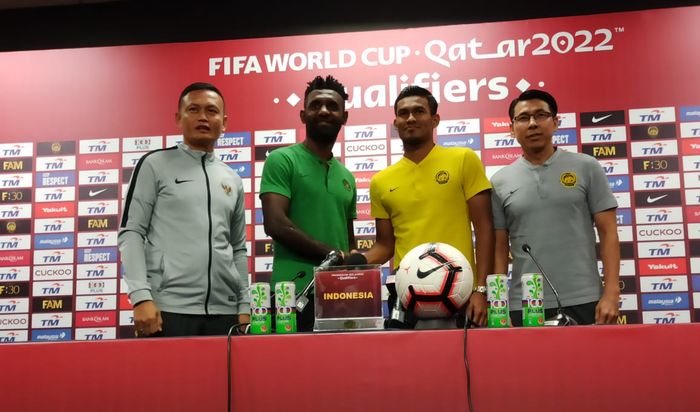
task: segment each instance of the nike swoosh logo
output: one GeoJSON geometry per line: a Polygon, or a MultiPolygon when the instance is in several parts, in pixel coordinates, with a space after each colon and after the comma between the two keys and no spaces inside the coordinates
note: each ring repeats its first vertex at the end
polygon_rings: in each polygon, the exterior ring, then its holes
{"type": "Polygon", "coordinates": [[[593,124],[594,123],[597,123],[606,119],[612,116],[612,114],[609,114],[601,117],[597,117],[593,116],[591,120],[593,124]]]}
{"type": "Polygon", "coordinates": [[[655,202],[668,196],[667,194],[659,196],[653,198],[650,196],[648,196],[646,200],[647,200],[648,203],[655,203],[655,202]]]}
{"type": "Polygon", "coordinates": [[[175,180],[176,185],[177,184],[179,184],[187,182],[192,182],[192,180],[181,180],[177,178],[175,180]]]}
{"type": "Polygon", "coordinates": [[[95,191],[91,190],[89,192],[89,196],[92,197],[93,197],[102,193],[106,191],[108,189],[103,189],[95,191]]]}
{"type": "Polygon", "coordinates": [[[445,265],[446,264],[441,264],[441,265],[434,267],[429,270],[424,272],[419,269],[417,271],[416,276],[420,279],[422,279],[426,277],[432,273],[444,267],[445,265]]]}
{"type": "Polygon", "coordinates": [[[389,191],[392,192],[396,190],[397,189],[399,188],[397,187],[393,187],[395,188],[390,188],[389,191]]]}

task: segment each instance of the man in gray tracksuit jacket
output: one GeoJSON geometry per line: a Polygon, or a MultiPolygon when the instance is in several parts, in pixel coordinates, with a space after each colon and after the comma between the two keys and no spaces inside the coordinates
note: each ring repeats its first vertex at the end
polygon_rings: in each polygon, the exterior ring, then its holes
{"type": "Polygon", "coordinates": [[[119,236],[119,242],[124,276],[129,289],[129,296],[134,308],[134,320],[137,336],[159,335],[170,336],[226,334],[232,324],[249,319],[248,270],[244,206],[244,192],[241,177],[212,153],[215,141],[225,129],[226,119],[222,97],[214,87],[205,83],[196,83],[183,90],[176,119],[183,132],[184,142],[174,147],[150,152],[142,157],[133,172],[124,207],[119,236]]]}

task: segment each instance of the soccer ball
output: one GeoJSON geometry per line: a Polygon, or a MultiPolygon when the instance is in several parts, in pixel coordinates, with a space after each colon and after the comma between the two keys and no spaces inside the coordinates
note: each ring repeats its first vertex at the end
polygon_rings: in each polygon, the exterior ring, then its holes
{"type": "Polygon", "coordinates": [[[398,298],[406,311],[414,313],[417,318],[443,318],[450,317],[460,309],[467,301],[471,294],[473,285],[473,274],[471,266],[465,256],[457,248],[445,243],[424,243],[410,250],[401,261],[395,277],[395,284],[398,298]]]}

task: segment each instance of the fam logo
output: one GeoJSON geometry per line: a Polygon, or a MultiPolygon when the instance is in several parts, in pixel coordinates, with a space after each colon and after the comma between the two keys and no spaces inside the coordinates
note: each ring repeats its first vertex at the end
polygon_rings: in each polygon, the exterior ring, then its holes
{"type": "Polygon", "coordinates": [[[567,172],[565,172],[560,175],[560,181],[563,186],[568,188],[572,188],[576,186],[577,178],[575,172],[571,171],[567,172]]]}
{"type": "Polygon", "coordinates": [[[436,173],[435,177],[435,181],[439,184],[444,184],[448,183],[449,179],[449,172],[445,170],[441,170],[436,173]]]}

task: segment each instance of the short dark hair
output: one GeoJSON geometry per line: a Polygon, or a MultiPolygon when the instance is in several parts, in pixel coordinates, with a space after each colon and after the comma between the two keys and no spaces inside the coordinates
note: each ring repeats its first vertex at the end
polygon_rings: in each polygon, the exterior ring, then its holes
{"type": "Polygon", "coordinates": [[[223,96],[219,89],[213,85],[209,83],[203,82],[196,82],[191,84],[184,88],[179,97],[178,104],[178,111],[182,104],[184,97],[189,93],[193,91],[202,90],[209,90],[214,92],[218,94],[221,98],[223,103],[224,99],[223,96]]]}
{"type": "Polygon", "coordinates": [[[306,105],[306,100],[308,96],[312,91],[317,90],[332,90],[338,93],[345,102],[348,98],[348,95],[343,84],[341,83],[331,75],[329,75],[324,78],[321,76],[317,76],[311,81],[307,83],[307,87],[305,91],[304,98],[304,102],[306,105]]]}
{"type": "Polygon", "coordinates": [[[399,101],[403,99],[408,97],[415,96],[425,97],[428,101],[431,116],[433,116],[437,113],[438,105],[437,101],[430,91],[422,87],[414,85],[410,85],[402,89],[396,99],[394,103],[394,111],[397,115],[397,105],[399,101]]]}
{"type": "Polygon", "coordinates": [[[521,93],[521,94],[510,103],[509,110],[509,118],[512,120],[514,117],[514,109],[517,103],[522,101],[533,100],[541,100],[547,103],[553,116],[556,116],[558,112],[558,107],[555,98],[550,94],[542,90],[532,89],[521,93]]]}

